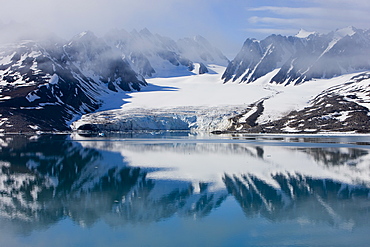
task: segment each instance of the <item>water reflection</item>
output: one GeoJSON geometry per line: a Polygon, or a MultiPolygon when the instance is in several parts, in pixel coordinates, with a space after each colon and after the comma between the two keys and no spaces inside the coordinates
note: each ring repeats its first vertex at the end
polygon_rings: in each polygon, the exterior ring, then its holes
{"type": "Polygon", "coordinates": [[[233,195],[243,209],[247,217],[253,217],[260,215],[272,221],[278,221],[295,219],[301,221],[302,223],[325,222],[335,227],[347,229],[351,229],[355,226],[367,224],[370,216],[369,209],[369,188],[358,186],[352,186],[331,180],[321,179],[314,179],[298,175],[292,176],[285,176],[278,173],[272,177],[279,185],[278,189],[251,175],[245,175],[238,177],[225,176],[224,180],[229,193],[233,195]]]}
{"type": "Polygon", "coordinates": [[[60,220],[69,217],[82,226],[91,226],[97,221],[102,219],[110,225],[115,226],[129,223],[154,222],[172,216],[176,213],[186,216],[201,217],[210,213],[212,209],[219,206],[226,197],[225,191],[208,193],[206,183],[199,184],[200,191],[194,192],[194,188],[191,183],[182,181],[156,181],[146,178],[148,171],[138,167],[130,167],[123,157],[116,153],[108,153],[91,148],[84,148],[78,143],[70,141],[64,136],[41,136],[36,139],[25,136],[17,135],[3,139],[0,157],[1,172],[0,177],[1,200],[0,205],[1,217],[11,221],[20,227],[20,231],[26,234],[32,230],[44,228],[56,223],[60,220]]]}
{"type": "MultiPolygon", "coordinates": [[[[330,146],[326,147],[276,145],[276,141],[289,142],[284,138],[268,140],[265,146],[258,137],[248,137],[247,142],[230,142],[221,140],[193,141],[182,134],[165,142],[153,140],[103,138],[99,139],[53,135],[30,136],[18,135],[0,136],[0,222],[13,225],[17,233],[26,234],[51,226],[68,217],[81,226],[91,227],[101,220],[114,227],[130,224],[146,224],[165,220],[175,216],[195,218],[210,216],[213,211],[222,206],[228,197],[234,198],[248,218],[261,216],[273,222],[292,220],[302,223],[318,224],[323,223],[339,228],[350,229],[360,226],[369,226],[370,208],[369,200],[370,176],[369,172],[370,158],[368,149],[330,146]]],[[[356,140],[345,140],[353,144],[356,140]]],[[[303,142],[308,140],[297,140],[293,142],[303,142]]]]}

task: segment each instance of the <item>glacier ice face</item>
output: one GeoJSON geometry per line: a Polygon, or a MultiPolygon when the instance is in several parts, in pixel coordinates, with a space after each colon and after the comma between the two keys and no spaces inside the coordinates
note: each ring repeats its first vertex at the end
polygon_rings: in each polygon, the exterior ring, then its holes
{"type": "Polygon", "coordinates": [[[225,130],[229,127],[230,123],[229,119],[234,116],[241,113],[245,107],[241,106],[206,107],[199,107],[179,107],[167,109],[151,109],[135,108],[128,110],[113,110],[94,113],[85,115],[79,120],[71,124],[73,130],[84,129],[85,125],[94,126],[95,130],[104,131],[133,131],[144,130],[148,131],[159,130],[173,130],[202,131],[208,131],[225,130]]]}

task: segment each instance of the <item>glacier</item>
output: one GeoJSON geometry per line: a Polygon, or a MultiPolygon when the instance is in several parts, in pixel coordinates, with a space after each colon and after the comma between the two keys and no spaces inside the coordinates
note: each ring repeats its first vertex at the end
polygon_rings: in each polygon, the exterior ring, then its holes
{"type": "Polygon", "coordinates": [[[71,126],[73,130],[81,130],[85,126],[93,125],[97,131],[145,131],[168,130],[182,130],[200,132],[210,132],[222,129],[227,129],[230,125],[229,119],[235,115],[239,114],[244,110],[243,106],[225,106],[221,108],[215,107],[182,107],[163,109],[150,109],[138,108],[125,111],[119,110],[114,110],[106,111],[84,115],[80,120],[73,122],[71,126]]]}
{"type": "Polygon", "coordinates": [[[215,65],[209,65],[208,68],[215,72],[208,74],[197,74],[185,76],[162,78],[147,78],[148,86],[141,89],[140,93],[132,92],[126,92],[121,101],[121,105],[117,105],[117,101],[113,101],[106,100],[100,111],[93,113],[84,115],[78,120],[71,124],[72,130],[78,130],[82,125],[93,124],[99,131],[120,131],[143,130],[180,130],[203,131],[209,132],[228,128],[230,124],[229,119],[244,112],[250,103],[257,101],[261,98],[274,94],[273,91],[265,89],[259,85],[252,86],[253,89],[235,84],[224,84],[220,78],[220,74],[226,67],[215,65]],[[210,95],[205,95],[206,91],[210,95]]]}
{"type": "Polygon", "coordinates": [[[319,132],[321,127],[325,132],[330,131],[330,126],[322,126],[318,123],[314,126],[307,126],[316,116],[316,112],[310,109],[320,109],[327,112],[319,113],[322,119],[330,117],[329,122],[335,120],[337,125],[348,126],[341,131],[351,132],[348,114],[359,114],[360,109],[366,115],[370,100],[366,93],[370,81],[368,73],[359,72],[328,79],[315,79],[299,85],[285,85],[270,83],[270,79],[276,74],[277,69],[258,79],[253,84],[242,84],[235,82],[224,83],[219,76],[226,67],[211,65],[208,68],[216,73],[211,74],[193,75],[164,78],[147,78],[148,85],[139,92],[127,92],[119,100],[107,99],[99,112],[84,115],[70,125],[73,130],[116,131],[182,130],[197,132],[230,131],[245,131],[249,129],[256,133],[261,132],[288,133],[305,132],[310,133],[319,132]],[[337,102],[348,102],[341,108],[337,103],[332,110],[328,105],[314,106],[318,98],[326,98],[329,94],[344,98],[337,102]],[[289,118],[295,111],[311,118],[304,123],[292,124],[303,119],[301,115],[296,121],[289,118]],[[343,108],[343,114],[334,112],[343,108]],[[362,92],[352,93],[357,90],[362,92]]]}

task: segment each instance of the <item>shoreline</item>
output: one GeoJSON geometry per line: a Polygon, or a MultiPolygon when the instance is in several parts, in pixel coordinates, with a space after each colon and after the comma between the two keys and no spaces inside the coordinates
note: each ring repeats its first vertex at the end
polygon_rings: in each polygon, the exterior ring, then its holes
{"type": "Polygon", "coordinates": [[[150,133],[154,134],[167,133],[186,133],[196,135],[212,135],[216,136],[221,135],[228,135],[261,136],[318,136],[370,136],[370,132],[334,132],[336,131],[320,132],[311,133],[309,132],[264,132],[266,133],[259,132],[237,131],[217,131],[219,130],[209,132],[205,131],[179,130],[143,130],[121,131],[86,131],[72,130],[70,131],[39,131],[31,132],[33,131],[22,132],[24,131],[16,132],[0,132],[0,136],[11,135],[69,135],[73,134],[86,135],[93,135],[102,136],[112,134],[142,134],[150,133]]]}

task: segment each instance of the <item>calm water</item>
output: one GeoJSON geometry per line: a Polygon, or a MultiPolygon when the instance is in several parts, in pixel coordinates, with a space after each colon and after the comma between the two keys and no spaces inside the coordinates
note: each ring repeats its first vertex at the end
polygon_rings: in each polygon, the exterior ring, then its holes
{"type": "Polygon", "coordinates": [[[229,246],[368,246],[370,239],[370,136],[264,136],[260,135],[216,136],[194,136],[187,133],[144,133],[98,137],[73,135],[43,135],[39,136],[11,135],[0,136],[0,246],[229,246]]]}

